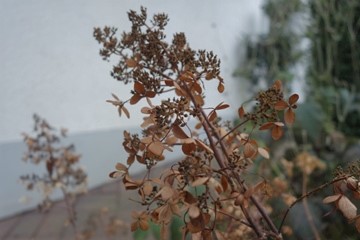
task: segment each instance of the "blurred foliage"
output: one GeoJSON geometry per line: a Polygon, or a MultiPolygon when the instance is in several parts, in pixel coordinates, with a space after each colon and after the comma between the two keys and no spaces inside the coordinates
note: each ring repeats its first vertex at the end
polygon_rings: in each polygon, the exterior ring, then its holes
{"type": "Polygon", "coordinates": [[[298,60],[301,55],[300,51],[294,47],[299,43],[300,39],[296,30],[292,26],[294,15],[303,8],[300,0],[268,0],[264,6],[263,10],[269,20],[269,28],[268,33],[262,34],[255,39],[248,37],[245,38],[246,54],[244,63],[240,69],[235,74],[251,80],[254,86],[258,85],[261,81],[267,85],[265,86],[270,86],[275,79],[280,79],[284,82],[293,80],[293,74],[289,70],[298,60]],[[279,10],[279,6],[281,6],[281,10],[279,10]]]}
{"type": "MultiPolygon", "coordinates": [[[[138,229],[133,233],[134,240],[138,240],[155,239],[161,239],[160,236],[160,230],[161,232],[160,226],[156,224],[149,220],[150,226],[149,230],[145,231],[138,229]]],[[[178,240],[182,239],[182,234],[181,230],[184,225],[183,220],[178,217],[173,217],[168,230],[169,230],[169,234],[170,238],[168,239],[178,240]]]]}
{"type": "MultiPolygon", "coordinates": [[[[305,150],[325,161],[328,168],[324,171],[317,171],[312,173],[307,184],[308,190],[331,178],[333,173],[338,165],[345,165],[359,158],[360,150],[360,0],[343,1],[337,0],[267,0],[263,6],[263,10],[269,21],[269,27],[267,32],[255,37],[246,37],[244,41],[245,51],[245,59],[235,74],[250,81],[252,85],[252,92],[267,86],[276,79],[289,83],[304,79],[302,85],[305,91],[305,96],[301,96],[303,102],[298,106],[296,123],[287,141],[279,144],[273,154],[279,158],[285,157],[288,163],[294,163],[300,152],[305,150]],[[301,74],[298,69],[305,69],[305,74],[301,74]],[[293,140],[293,144],[288,143],[293,140]]],[[[314,219],[314,224],[323,239],[357,239],[356,228],[348,225],[346,220],[333,211],[331,207],[321,203],[321,198],[309,198],[308,206],[314,219]]],[[[294,231],[291,239],[308,239],[312,233],[305,215],[303,206],[299,204],[291,211],[289,221],[294,225],[298,226],[294,231]]],[[[296,170],[289,180],[295,195],[301,195],[302,181],[305,176],[296,170]]],[[[279,170],[272,173],[279,174],[279,170]]]]}
{"type": "Polygon", "coordinates": [[[306,36],[310,41],[310,63],[308,67],[307,82],[309,85],[309,91],[308,98],[312,98],[320,104],[326,115],[328,117],[327,121],[333,123],[333,128],[350,136],[359,136],[360,118],[360,36],[360,2],[356,0],[343,1],[333,0],[311,0],[308,4],[310,18],[306,36]]]}

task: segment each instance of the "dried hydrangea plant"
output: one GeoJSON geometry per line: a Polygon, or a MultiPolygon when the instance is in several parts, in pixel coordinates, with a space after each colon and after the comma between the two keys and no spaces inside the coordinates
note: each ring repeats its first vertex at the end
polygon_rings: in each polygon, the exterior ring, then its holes
{"type": "MultiPolygon", "coordinates": [[[[288,188],[285,182],[278,179],[273,179],[273,185],[278,185],[279,189],[272,190],[275,197],[281,196],[288,207],[281,221],[280,226],[276,227],[270,216],[271,208],[265,200],[270,194],[268,181],[255,182],[247,181],[248,170],[254,162],[270,158],[268,149],[260,144],[252,135],[255,130],[266,130],[270,132],[273,139],[277,140],[282,137],[285,124],[292,125],[295,119],[296,104],[299,98],[296,93],[285,99],[280,81],[276,81],[269,89],[259,92],[254,99],[254,107],[248,112],[243,105],[238,107],[239,123],[234,126],[218,117],[221,111],[230,107],[226,102],[220,102],[215,106],[207,106],[205,96],[213,90],[206,86],[208,81],[215,81],[219,94],[223,93],[225,88],[224,81],[220,74],[220,61],[214,53],[203,50],[196,51],[190,48],[184,33],[176,33],[170,42],[166,41],[164,29],[169,20],[167,14],[156,14],[150,20],[144,7],[140,12],[130,11],[128,15],[132,25],[131,30],[118,36],[116,27],[94,28],[94,37],[102,47],[99,53],[104,60],[116,59],[117,64],[113,66],[111,76],[123,83],[133,85],[129,99],[121,99],[115,94],[108,102],[116,106],[120,115],[130,118],[130,112],[126,106],[140,104],[144,104],[141,110],[145,118],[141,126],[143,134],[133,134],[125,130],[123,146],[128,154],[126,163],[116,163],[116,171],[109,173],[112,178],[121,178],[126,190],[136,190],[139,196],[138,202],[143,206],[143,211],[133,213],[132,231],[139,229],[148,230],[150,221],[161,225],[162,239],[167,239],[167,227],[174,216],[180,216],[184,221],[183,234],[184,238],[191,233],[193,239],[237,239],[242,238],[269,239],[283,239],[282,233],[289,229],[283,225],[288,212],[298,202],[327,186],[349,180],[346,173],[338,175],[331,181],[297,198],[281,191],[288,188]],[[182,151],[182,157],[160,176],[153,175],[152,170],[161,161],[165,161],[165,151],[182,151]],[[143,165],[147,171],[142,179],[134,179],[129,171],[135,162],[143,165]],[[194,128],[189,122],[198,122],[194,128]]],[[[336,194],[324,200],[326,203],[335,202],[341,211],[346,199],[338,189],[336,194]]],[[[358,190],[358,181],[350,186],[358,190]]],[[[344,215],[353,218],[353,213],[344,215]]]]}
{"type": "Polygon", "coordinates": [[[39,189],[43,194],[43,200],[39,207],[40,210],[45,211],[49,210],[52,205],[51,195],[56,189],[60,189],[64,197],[68,213],[68,221],[72,226],[76,235],[76,214],[74,206],[74,202],[76,195],[83,193],[87,191],[87,175],[82,168],[77,165],[81,156],[75,152],[74,145],[71,144],[66,146],[61,146],[61,139],[66,137],[67,129],[60,129],[60,135],[57,134],[57,130],[50,125],[46,121],[34,113],[34,134],[23,133],[24,141],[27,146],[27,150],[23,156],[23,160],[38,165],[44,165],[46,171],[43,175],[35,174],[28,174],[20,177],[21,181],[25,184],[28,190],[39,189]]]}

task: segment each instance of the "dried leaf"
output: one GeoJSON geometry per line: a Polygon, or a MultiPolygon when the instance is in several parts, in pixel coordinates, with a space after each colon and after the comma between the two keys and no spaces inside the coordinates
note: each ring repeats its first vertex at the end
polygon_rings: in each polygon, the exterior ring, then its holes
{"type": "Polygon", "coordinates": [[[215,179],[212,177],[211,177],[208,183],[209,183],[209,187],[210,186],[219,194],[221,194],[223,191],[224,193],[224,191],[221,184],[215,179]]]}
{"type": "Polygon", "coordinates": [[[197,202],[197,198],[195,198],[192,194],[187,191],[183,191],[182,193],[184,200],[184,202],[189,204],[193,204],[197,202]]]}
{"type": "Polygon", "coordinates": [[[192,182],[191,186],[194,187],[198,186],[203,185],[209,180],[209,177],[200,177],[198,178],[194,181],[192,182]]]}
{"type": "Polygon", "coordinates": [[[254,158],[257,154],[257,144],[256,144],[252,142],[248,141],[249,142],[245,143],[244,147],[244,151],[243,151],[245,159],[246,158],[254,158]]]}
{"type": "Polygon", "coordinates": [[[157,94],[153,91],[147,91],[145,94],[146,97],[150,98],[154,98],[156,95],[157,94]]]}
{"type": "Polygon", "coordinates": [[[223,93],[225,88],[223,83],[219,82],[219,84],[217,88],[219,93],[223,93]]]}
{"type": "Polygon", "coordinates": [[[260,147],[258,149],[259,154],[266,159],[269,159],[270,157],[269,151],[267,149],[260,147]]]}
{"type": "Polygon", "coordinates": [[[124,112],[124,113],[129,120],[130,116],[129,112],[125,106],[123,106],[122,105],[121,110],[119,106],[119,109],[123,112],[124,112]]]}
{"type": "Polygon", "coordinates": [[[285,126],[284,123],[280,122],[274,122],[274,125],[281,127],[284,127],[285,126]]]}
{"type": "Polygon", "coordinates": [[[210,80],[214,78],[214,74],[211,72],[207,72],[205,76],[206,81],[207,80],[210,80]]]}
{"type": "Polygon", "coordinates": [[[179,139],[172,135],[170,136],[168,136],[165,141],[167,145],[168,144],[169,146],[173,146],[178,140],[179,139]]]}
{"type": "Polygon", "coordinates": [[[164,80],[166,86],[174,86],[174,81],[169,79],[165,79],[167,80],[164,80]]]}
{"type": "Polygon", "coordinates": [[[152,193],[153,189],[153,187],[150,181],[146,181],[143,186],[143,191],[146,196],[148,196],[152,193]]]}
{"type": "Polygon", "coordinates": [[[202,92],[202,87],[200,86],[201,85],[196,82],[194,82],[192,87],[193,87],[194,90],[199,94],[203,93],[202,92]]]}
{"type": "Polygon", "coordinates": [[[135,160],[135,155],[131,154],[131,156],[130,154],[127,160],[127,164],[129,165],[133,164],[133,163],[135,160]]]}
{"type": "Polygon", "coordinates": [[[139,187],[139,183],[131,179],[129,175],[127,173],[123,179],[123,183],[125,187],[126,190],[133,190],[138,188],[139,187]]]}
{"type": "Polygon", "coordinates": [[[162,143],[158,141],[154,142],[153,142],[148,145],[148,150],[152,152],[153,154],[157,156],[161,156],[164,150],[164,147],[162,143]]]}
{"type": "Polygon", "coordinates": [[[179,79],[183,81],[190,82],[192,82],[194,78],[194,75],[189,71],[186,72],[180,75],[179,79]]]}
{"type": "Polygon", "coordinates": [[[195,141],[199,147],[203,149],[209,153],[213,154],[213,150],[207,145],[205,143],[198,139],[195,139],[195,141]]]}
{"type": "Polygon", "coordinates": [[[359,185],[359,183],[356,179],[356,178],[352,176],[353,177],[348,177],[346,180],[347,188],[352,191],[357,191],[359,187],[358,183],[359,185]]]}
{"type": "Polygon", "coordinates": [[[117,163],[115,167],[118,171],[122,171],[127,172],[128,169],[125,165],[121,163],[117,163]]]}
{"type": "Polygon", "coordinates": [[[150,114],[152,109],[148,107],[142,107],[141,109],[141,113],[146,114],[150,114]]]}
{"type": "Polygon", "coordinates": [[[353,193],[353,197],[358,200],[360,200],[360,192],[358,191],[354,191],[353,193]]]}
{"type": "Polygon", "coordinates": [[[216,110],[220,110],[225,109],[231,106],[228,104],[226,104],[222,102],[216,106],[215,109],[216,110]]]}
{"type": "Polygon", "coordinates": [[[173,81],[173,84],[176,90],[176,94],[180,96],[187,96],[186,92],[182,89],[176,81],[173,81]]]}
{"type": "Polygon", "coordinates": [[[144,95],[146,90],[145,89],[144,85],[141,83],[137,81],[135,81],[134,84],[134,90],[135,92],[141,94],[139,95],[144,95]]]}
{"type": "Polygon", "coordinates": [[[185,139],[190,138],[187,135],[182,129],[179,125],[173,125],[172,130],[174,134],[174,136],[178,138],[179,139],[185,139]]]}
{"type": "Polygon", "coordinates": [[[275,110],[282,111],[280,110],[284,110],[288,108],[289,108],[289,107],[288,103],[282,100],[280,101],[278,101],[275,105],[275,110]]]}
{"type": "Polygon", "coordinates": [[[137,93],[136,93],[131,97],[130,102],[130,104],[133,105],[137,103],[142,97],[137,93]]]}
{"type": "Polygon", "coordinates": [[[191,155],[196,149],[196,147],[195,143],[191,143],[187,144],[183,144],[182,146],[182,149],[183,153],[187,155],[191,155]]]}
{"type": "Polygon", "coordinates": [[[291,106],[295,104],[298,100],[299,99],[299,95],[298,94],[294,94],[290,96],[289,99],[289,103],[291,106]]]}
{"type": "Polygon", "coordinates": [[[161,199],[165,201],[166,201],[171,198],[174,194],[174,192],[172,188],[170,186],[166,185],[162,187],[158,193],[157,193],[155,197],[161,196],[161,199]]]}
{"type": "Polygon", "coordinates": [[[262,181],[258,183],[254,186],[249,188],[248,189],[244,194],[244,197],[247,199],[251,197],[254,194],[265,187],[267,183],[265,182],[267,181],[262,181]]]}
{"type": "Polygon", "coordinates": [[[132,68],[136,67],[138,63],[134,59],[130,58],[125,61],[125,62],[127,66],[128,67],[132,68]]]}
{"type": "Polygon", "coordinates": [[[118,96],[113,93],[111,93],[114,99],[115,99],[120,102],[120,99],[117,97],[118,96]]]}
{"type": "Polygon", "coordinates": [[[200,214],[200,210],[195,204],[191,204],[193,205],[190,205],[188,212],[189,216],[192,218],[197,218],[200,214]]]}
{"type": "Polygon", "coordinates": [[[114,178],[115,179],[119,177],[121,177],[125,174],[118,171],[114,171],[110,173],[109,176],[110,178],[114,178]]]}
{"type": "Polygon", "coordinates": [[[293,108],[288,108],[290,109],[286,110],[284,117],[286,123],[290,125],[292,125],[294,123],[295,119],[295,114],[292,109],[293,108]]]}
{"type": "Polygon", "coordinates": [[[139,226],[141,230],[145,231],[149,229],[149,225],[148,221],[139,221],[139,226]]]}
{"type": "Polygon", "coordinates": [[[208,229],[203,229],[205,230],[202,230],[201,234],[202,240],[212,240],[212,230],[208,229]]]}
{"type": "Polygon", "coordinates": [[[245,114],[245,111],[243,106],[241,106],[238,110],[238,114],[240,118],[243,118],[245,114]]]}
{"type": "Polygon", "coordinates": [[[220,182],[224,192],[227,191],[229,184],[227,178],[223,175],[221,175],[221,177],[220,182]]]}
{"type": "Polygon", "coordinates": [[[199,95],[195,95],[194,97],[195,103],[199,106],[203,106],[204,105],[204,101],[203,96],[199,95]]]}
{"type": "Polygon", "coordinates": [[[342,195],[341,194],[337,194],[335,195],[329,196],[323,199],[323,203],[326,204],[338,201],[342,195]]]}
{"type": "Polygon", "coordinates": [[[259,130],[264,130],[271,129],[273,127],[274,123],[272,122],[268,122],[266,123],[261,126],[260,126],[259,130]]]}
{"type": "Polygon", "coordinates": [[[282,128],[278,126],[274,126],[272,130],[271,135],[274,140],[276,140],[280,139],[283,134],[283,132],[282,128]]]}
{"type": "Polygon", "coordinates": [[[235,206],[240,206],[244,204],[245,200],[245,198],[243,194],[239,194],[239,196],[238,194],[234,202],[235,206]]]}
{"type": "Polygon", "coordinates": [[[208,118],[208,119],[211,123],[213,121],[217,118],[217,114],[215,110],[212,110],[209,115],[208,118]]]}
{"type": "Polygon", "coordinates": [[[273,85],[274,88],[281,91],[282,89],[282,82],[280,80],[276,80],[273,85]]]}
{"type": "Polygon", "coordinates": [[[350,220],[356,217],[357,213],[357,209],[355,205],[345,196],[343,195],[338,201],[338,207],[339,209],[348,220],[350,220]]]}

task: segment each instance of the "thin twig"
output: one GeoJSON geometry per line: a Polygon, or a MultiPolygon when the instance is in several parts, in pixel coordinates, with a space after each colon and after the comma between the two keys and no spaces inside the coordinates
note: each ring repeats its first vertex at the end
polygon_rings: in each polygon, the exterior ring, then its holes
{"type": "Polygon", "coordinates": [[[344,176],[336,178],[329,182],[325,183],[311,191],[301,196],[294,201],[288,208],[285,213],[280,225],[278,229],[279,232],[281,232],[282,227],[289,212],[292,208],[292,207],[305,198],[308,197],[313,194],[325,188],[326,187],[339,181],[345,180],[349,176],[344,176]]]}
{"type": "MultiPolygon", "coordinates": [[[[307,218],[308,222],[316,240],[321,240],[320,236],[317,230],[311,213],[309,208],[307,198],[304,198],[303,201],[304,208],[305,214],[307,218]]],[[[303,180],[302,193],[305,194],[306,194],[307,183],[308,177],[304,171],[303,173],[303,180]]]]}

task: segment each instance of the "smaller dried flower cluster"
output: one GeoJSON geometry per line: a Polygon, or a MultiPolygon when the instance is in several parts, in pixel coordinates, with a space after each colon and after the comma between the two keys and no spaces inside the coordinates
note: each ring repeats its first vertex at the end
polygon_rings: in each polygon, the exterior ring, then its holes
{"type": "Polygon", "coordinates": [[[75,153],[75,149],[73,145],[63,146],[60,145],[61,138],[66,137],[66,129],[61,129],[60,136],[56,135],[56,130],[51,126],[46,121],[35,114],[34,117],[34,136],[24,133],[24,141],[27,146],[27,151],[24,155],[23,160],[38,165],[43,163],[46,167],[46,173],[42,176],[35,174],[24,175],[19,177],[26,186],[28,190],[35,188],[42,190],[44,197],[44,201],[38,206],[42,210],[48,210],[51,206],[51,201],[50,197],[54,189],[60,189],[66,197],[75,197],[76,194],[85,192],[87,184],[87,175],[81,168],[76,166],[80,159],[80,155],[75,153]]]}

